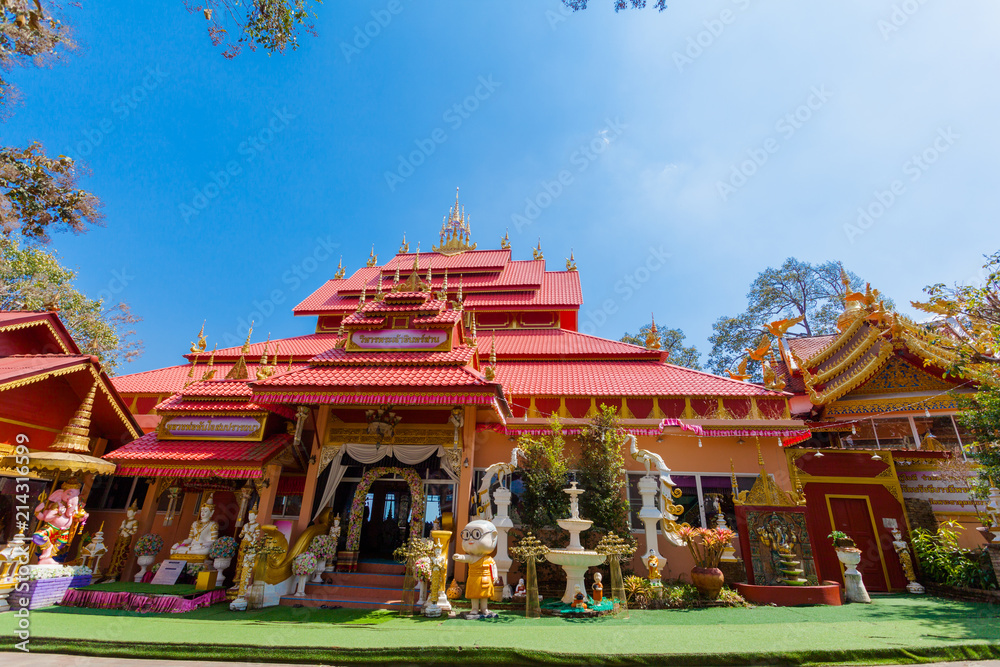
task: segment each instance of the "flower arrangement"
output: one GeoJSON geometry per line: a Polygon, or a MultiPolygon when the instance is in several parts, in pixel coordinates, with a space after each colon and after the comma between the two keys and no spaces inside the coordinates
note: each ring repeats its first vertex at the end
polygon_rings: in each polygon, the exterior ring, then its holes
{"type": "Polygon", "coordinates": [[[720,528],[694,528],[684,525],[678,530],[678,534],[688,548],[697,566],[703,568],[717,568],[724,550],[728,546],[734,535],[732,530],[720,528]]]}
{"type": "Polygon", "coordinates": [[[237,544],[234,538],[229,536],[224,536],[217,539],[213,544],[208,556],[213,559],[227,558],[231,558],[236,554],[237,544]]]}
{"type": "Polygon", "coordinates": [[[346,547],[346,551],[357,551],[360,540],[362,517],[364,512],[366,495],[373,482],[379,478],[391,474],[400,475],[407,483],[413,494],[412,503],[410,512],[411,534],[421,534],[423,521],[425,498],[422,491],[423,483],[416,471],[411,468],[377,467],[368,470],[361,479],[352,502],[349,518],[349,527],[346,547]]]}
{"type": "Polygon", "coordinates": [[[163,540],[159,535],[153,534],[147,534],[142,536],[137,540],[134,551],[136,556],[156,556],[162,548],[163,544],[163,540]]]}
{"type": "Polygon", "coordinates": [[[273,538],[263,534],[259,534],[257,538],[248,544],[247,550],[259,557],[261,556],[266,557],[272,555],[284,553],[282,549],[273,538]]]}
{"type": "Polygon", "coordinates": [[[430,582],[432,573],[431,561],[428,556],[424,556],[415,560],[413,567],[413,574],[418,579],[426,582],[430,582]]]}
{"type": "Polygon", "coordinates": [[[92,574],[92,570],[85,566],[45,565],[39,565],[27,569],[26,574],[20,577],[24,580],[30,581],[66,577],[84,576],[92,574]]]}
{"type": "Polygon", "coordinates": [[[185,571],[189,576],[197,577],[198,573],[204,570],[204,562],[199,562],[195,563],[193,562],[189,562],[185,564],[185,571]]]}
{"type": "Polygon", "coordinates": [[[304,552],[294,558],[292,565],[293,573],[298,576],[307,575],[313,573],[317,565],[317,556],[310,552],[304,552]]]}
{"type": "Polygon", "coordinates": [[[309,547],[309,551],[315,554],[318,558],[331,559],[337,555],[337,544],[330,535],[322,534],[314,537],[309,547]]]}

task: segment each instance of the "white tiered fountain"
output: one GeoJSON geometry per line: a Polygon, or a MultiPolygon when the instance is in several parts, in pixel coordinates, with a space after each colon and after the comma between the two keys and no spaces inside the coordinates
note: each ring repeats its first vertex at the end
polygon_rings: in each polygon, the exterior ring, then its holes
{"type": "Polygon", "coordinates": [[[594,551],[585,550],[580,541],[580,533],[590,528],[593,522],[580,517],[578,496],[585,491],[577,488],[577,483],[573,480],[570,487],[562,490],[570,496],[571,514],[569,518],[557,520],[558,525],[570,534],[570,543],[566,549],[551,550],[545,554],[547,560],[563,568],[567,576],[567,583],[562,602],[569,605],[573,602],[577,586],[582,591],[586,590],[584,576],[588,568],[604,562],[607,557],[594,551]]]}

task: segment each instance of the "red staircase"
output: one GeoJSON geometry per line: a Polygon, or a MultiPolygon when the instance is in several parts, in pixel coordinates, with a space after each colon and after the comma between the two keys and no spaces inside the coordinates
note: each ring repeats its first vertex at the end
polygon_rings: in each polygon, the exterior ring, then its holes
{"type": "Polygon", "coordinates": [[[324,584],[310,583],[306,585],[304,598],[291,595],[282,596],[279,605],[288,606],[321,607],[321,606],[366,609],[399,609],[402,603],[402,590],[404,579],[404,566],[400,564],[359,562],[357,572],[333,572],[323,574],[324,584]]]}

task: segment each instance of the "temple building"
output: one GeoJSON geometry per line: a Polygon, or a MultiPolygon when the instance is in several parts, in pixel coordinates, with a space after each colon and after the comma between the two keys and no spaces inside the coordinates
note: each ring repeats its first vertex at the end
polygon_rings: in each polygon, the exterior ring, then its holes
{"type": "MultiPolygon", "coordinates": [[[[934,530],[941,521],[956,520],[967,529],[962,533],[963,547],[979,546],[983,541],[976,530],[986,506],[972,497],[969,482],[975,471],[963,446],[972,442],[956,420],[958,395],[975,392],[974,384],[946,372],[954,363],[933,346],[927,329],[886,308],[877,290],[851,291],[845,277],[846,301],[835,334],[794,338],[783,336],[795,319],[770,326],[770,335],[750,357],[762,362],[765,386],[790,393],[790,413],[804,422],[813,436],[785,450],[790,471],[803,485],[811,534],[822,537],[837,529],[852,536],[867,556],[859,568],[870,591],[898,590],[906,585],[903,568],[893,549],[893,526],[905,536],[911,528],[922,527],[934,530]]],[[[817,568],[832,580],[839,567],[831,549],[816,549],[817,568]]]]}
{"type": "MultiPolygon", "coordinates": [[[[88,510],[113,528],[134,500],[140,507],[138,535],[156,531],[169,546],[186,537],[206,494],[213,494],[220,533],[233,536],[247,506],[257,504],[257,523],[276,526],[293,555],[338,517],[342,526],[338,566],[372,578],[409,534],[427,535],[435,524],[459,531],[474,512],[481,490],[497,484],[484,476],[494,463],[510,461],[519,435],[547,433],[553,415],[562,421],[570,450],[579,446],[574,438],[603,405],[613,406],[645,456],[659,455],[671,469],[681,521],[706,526],[717,523],[715,504],[735,527],[733,492],[748,491],[762,473],[790,493],[794,488],[783,448],[810,436],[791,408],[790,393],[672,365],[652,337],[645,347],[595,337],[576,330],[584,290],[574,261],[568,259],[564,270],[549,270],[540,243],[529,259],[515,259],[506,234],[495,249],[479,249],[457,197],[430,252],[404,244],[383,264],[373,249],[366,265],[348,275],[344,267],[292,310],[314,330],[308,335],[211,350],[203,331],[179,365],[115,378],[115,385],[146,434],[130,442],[108,448],[103,457],[119,466],[99,498],[92,493],[88,510]]],[[[679,577],[693,567],[686,548],[647,543],[639,486],[648,468],[625,452],[633,533],[639,544],[636,560],[654,548],[664,557],[663,578],[679,577]]],[[[364,587],[311,585],[305,598],[276,597],[282,604],[390,605],[399,596],[370,578],[364,587]]],[[[519,483],[513,475],[511,514],[517,526],[519,483]]],[[[268,584],[278,585],[290,570],[285,565],[268,574],[268,584]]],[[[454,575],[461,581],[465,566],[458,562],[454,575]]]]}

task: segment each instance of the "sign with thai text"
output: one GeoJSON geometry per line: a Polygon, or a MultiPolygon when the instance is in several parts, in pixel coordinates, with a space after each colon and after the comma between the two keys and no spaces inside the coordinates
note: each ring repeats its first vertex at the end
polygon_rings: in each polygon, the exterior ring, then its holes
{"type": "Polygon", "coordinates": [[[351,347],[360,350],[431,350],[436,349],[447,343],[449,336],[449,331],[443,330],[399,329],[383,329],[381,330],[369,330],[355,331],[351,333],[351,347]]]}
{"type": "Polygon", "coordinates": [[[162,423],[160,438],[173,439],[249,440],[259,440],[263,432],[263,419],[258,417],[210,416],[185,416],[168,418],[162,423]]]}
{"type": "Polygon", "coordinates": [[[154,584],[167,586],[176,584],[179,577],[183,572],[187,563],[183,560],[177,560],[169,559],[163,561],[150,583],[154,584]]]}
{"type": "Polygon", "coordinates": [[[976,512],[976,502],[972,499],[968,481],[961,479],[955,479],[953,475],[946,476],[929,466],[914,466],[907,469],[898,469],[898,477],[904,498],[914,498],[928,501],[936,514],[963,514],[976,512]]]}

